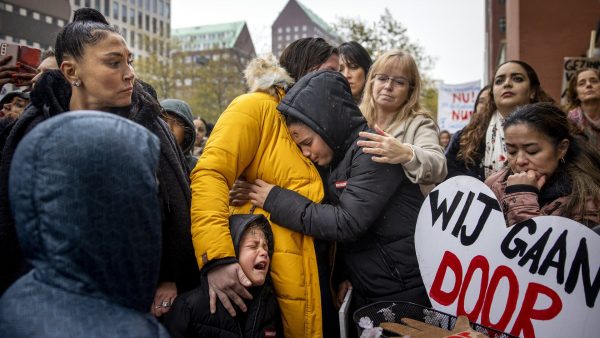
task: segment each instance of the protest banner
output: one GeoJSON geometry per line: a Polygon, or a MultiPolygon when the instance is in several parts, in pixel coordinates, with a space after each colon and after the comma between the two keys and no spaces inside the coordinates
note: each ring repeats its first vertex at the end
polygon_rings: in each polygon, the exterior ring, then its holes
{"type": "Polygon", "coordinates": [[[438,88],[438,123],[440,130],[448,130],[451,134],[462,129],[468,123],[473,112],[475,101],[480,88],[480,81],[474,81],[472,82],[454,85],[446,84],[440,84],[438,88]]]}
{"type": "Polygon", "coordinates": [[[597,298],[600,287],[600,235],[580,223],[559,216],[540,216],[507,228],[500,206],[493,192],[482,182],[468,176],[459,176],[447,180],[431,192],[421,208],[415,233],[415,243],[421,274],[434,309],[456,315],[466,315],[470,321],[501,331],[526,338],[541,337],[598,337],[600,330],[600,306],[597,298]]]}
{"type": "Polygon", "coordinates": [[[567,103],[567,91],[569,82],[578,70],[587,68],[600,69],[600,58],[573,57],[564,57],[563,68],[562,84],[560,101],[563,106],[567,103]]]}

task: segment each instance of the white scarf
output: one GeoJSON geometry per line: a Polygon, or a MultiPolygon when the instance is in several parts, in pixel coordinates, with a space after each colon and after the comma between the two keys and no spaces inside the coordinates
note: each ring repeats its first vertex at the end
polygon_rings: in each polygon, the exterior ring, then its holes
{"type": "Polygon", "coordinates": [[[507,153],[505,143],[504,131],[503,129],[504,119],[500,113],[496,112],[492,117],[488,126],[485,139],[486,143],[485,154],[483,162],[485,173],[486,180],[489,176],[503,168],[507,157],[507,153]]]}

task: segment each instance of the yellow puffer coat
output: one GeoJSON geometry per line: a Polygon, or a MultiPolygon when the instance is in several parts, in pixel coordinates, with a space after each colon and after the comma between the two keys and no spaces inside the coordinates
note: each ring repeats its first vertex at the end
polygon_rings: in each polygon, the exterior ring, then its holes
{"type": "MultiPolygon", "coordinates": [[[[195,253],[200,268],[210,260],[236,256],[228,227],[228,217],[230,213],[248,213],[251,207],[249,203],[241,207],[228,209],[228,193],[237,177],[243,175],[250,183],[258,178],[281,187],[295,191],[316,202],[321,202],[324,193],[321,179],[314,165],[302,155],[290,136],[283,118],[276,109],[279,100],[266,93],[255,92],[243,95],[235,99],[220,117],[191,176],[192,182],[192,235],[195,253]]],[[[273,224],[274,246],[271,269],[271,274],[281,311],[286,337],[322,337],[322,326],[319,281],[315,252],[312,238],[273,224]]],[[[257,208],[254,212],[269,215],[264,210],[257,208]]]]}

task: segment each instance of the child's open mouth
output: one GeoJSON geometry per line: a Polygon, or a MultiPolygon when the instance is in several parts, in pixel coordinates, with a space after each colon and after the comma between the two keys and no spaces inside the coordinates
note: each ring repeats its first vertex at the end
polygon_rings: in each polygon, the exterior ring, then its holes
{"type": "Polygon", "coordinates": [[[261,262],[254,265],[254,269],[257,270],[265,270],[267,265],[265,262],[261,262]]]}

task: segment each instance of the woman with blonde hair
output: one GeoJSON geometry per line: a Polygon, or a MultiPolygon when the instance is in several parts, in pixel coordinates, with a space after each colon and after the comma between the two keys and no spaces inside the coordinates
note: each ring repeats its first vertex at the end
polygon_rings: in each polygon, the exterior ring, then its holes
{"type": "Polygon", "coordinates": [[[442,182],[447,174],[446,161],[443,147],[439,144],[438,127],[428,113],[422,108],[419,100],[422,82],[415,60],[411,55],[399,50],[391,50],[380,56],[371,67],[368,75],[360,108],[368,123],[378,133],[361,132],[360,136],[367,139],[358,142],[364,153],[373,154],[372,160],[381,163],[401,164],[407,177],[411,182],[420,184],[422,192],[426,194],[432,189],[433,185],[442,182]]]}

